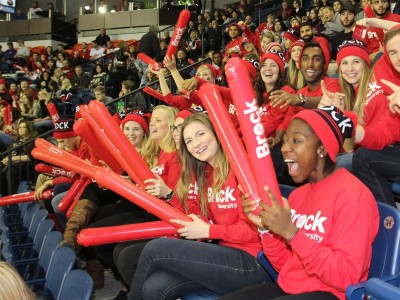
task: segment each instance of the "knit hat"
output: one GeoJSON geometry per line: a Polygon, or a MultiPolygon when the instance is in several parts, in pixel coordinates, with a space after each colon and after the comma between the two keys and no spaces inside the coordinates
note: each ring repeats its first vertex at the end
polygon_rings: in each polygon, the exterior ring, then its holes
{"type": "Polygon", "coordinates": [[[242,46],[246,43],[254,43],[252,41],[245,37],[243,37],[242,40],[242,46]]]}
{"type": "Polygon", "coordinates": [[[364,60],[367,64],[370,67],[370,63],[369,52],[365,47],[363,43],[357,40],[345,40],[338,48],[337,59],[336,59],[338,67],[340,67],[341,60],[346,57],[349,56],[355,56],[359,57],[364,60]]]}
{"type": "Polygon", "coordinates": [[[346,116],[337,108],[333,106],[326,106],[311,110],[303,110],[294,116],[293,116],[292,120],[296,119],[296,118],[304,120],[314,131],[327,151],[330,158],[333,162],[336,162],[336,157],[340,150],[345,139],[353,136],[355,132],[355,127],[351,119],[346,116]]]}
{"type": "Polygon", "coordinates": [[[293,48],[297,46],[301,46],[299,47],[304,48],[305,43],[304,40],[298,39],[300,40],[298,40],[293,43],[292,44],[289,48],[289,53],[291,53],[293,48]]]}
{"type": "Polygon", "coordinates": [[[6,85],[6,82],[4,78],[0,77],[0,86],[2,84],[6,85]]]}
{"type": "Polygon", "coordinates": [[[137,122],[142,128],[147,135],[148,133],[149,127],[147,118],[144,115],[142,111],[137,110],[130,113],[126,114],[126,116],[122,119],[121,124],[123,128],[127,122],[132,121],[137,122]]]}
{"type": "Polygon", "coordinates": [[[234,22],[235,23],[231,23],[228,27],[228,32],[232,26],[238,27],[237,28],[239,32],[239,35],[242,31],[242,30],[240,26],[236,23],[234,22]]]}
{"type": "Polygon", "coordinates": [[[74,121],[73,119],[61,120],[61,119],[54,123],[55,130],[54,128],[53,137],[56,139],[60,139],[73,137],[77,136],[73,129],[74,121]]]}
{"type": "Polygon", "coordinates": [[[188,118],[191,115],[195,113],[202,112],[206,112],[203,107],[199,106],[195,106],[197,107],[193,107],[187,110],[182,110],[176,114],[175,118],[176,120],[179,116],[180,117],[184,119],[188,118]]]}
{"type": "Polygon", "coordinates": [[[285,64],[284,58],[284,54],[281,52],[271,51],[267,51],[262,57],[260,61],[260,66],[268,58],[273,60],[278,64],[279,68],[282,72],[284,72],[285,64]]]}
{"type": "Polygon", "coordinates": [[[272,42],[268,44],[266,48],[266,52],[271,50],[271,48],[275,46],[279,46],[282,52],[284,52],[284,49],[280,43],[276,42],[272,42]]]}
{"type": "Polygon", "coordinates": [[[217,76],[218,72],[215,68],[215,67],[210,64],[201,64],[199,67],[199,68],[203,66],[207,66],[212,72],[215,79],[217,76]]]}
{"type": "Polygon", "coordinates": [[[340,14],[345,11],[349,11],[353,13],[354,14],[356,14],[356,11],[355,6],[350,3],[343,3],[339,12],[340,14]]]}
{"type": "Polygon", "coordinates": [[[244,58],[243,61],[249,73],[249,74],[253,80],[255,79],[257,75],[257,71],[259,66],[259,62],[258,61],[251,58],[244,58]]]}
{"type": "Polygon", "coordinates": [[[293,42],[294,42],[298,40],[300,36],[299,31],[296,30],[292,28],[289,29],[285,32],[283,33],[283,37],[288,39],[292,41],[293,42]]]}

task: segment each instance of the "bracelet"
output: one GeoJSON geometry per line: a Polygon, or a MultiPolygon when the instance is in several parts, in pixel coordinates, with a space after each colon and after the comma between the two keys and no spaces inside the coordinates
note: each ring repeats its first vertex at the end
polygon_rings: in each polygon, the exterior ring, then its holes
{"type": "Polygon", "coordinates": [[[257,228],[259,233],[262,235],[270,232],[270,230],[268,229],[264,229],[266,230],[260,229],[258,226],[257,228]]]}
{"type": "Polygon", "coordinates": [[[289,237],[290,238],[286,240],[286,244],[289,244],[291,241],[299,231],[301,229],[297,227],[296,231],[289,237]]]}

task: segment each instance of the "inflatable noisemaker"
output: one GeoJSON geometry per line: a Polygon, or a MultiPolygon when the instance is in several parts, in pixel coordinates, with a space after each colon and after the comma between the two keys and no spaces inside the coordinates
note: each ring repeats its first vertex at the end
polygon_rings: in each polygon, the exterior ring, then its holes
{"type": "Polygon", "coordinates": [[[185,30],[191,15],[189,10],[182,10],[180,13],[177,23],[176,22],[175,28],[168,47],[166,52],[166,56],[170,59],[172,59],[172,56],[176,54],[181,40],[184,35],[185,30]]]}
{"type": "Polygon", "coordinates": [[[224,150],[228,157],[232,168],[245,193],[249,194],[251,200],[259,200],[261,197],[248,160],[247,154],[229,115],[223,102],[217,86],[208,83],[201,86],[199,90],[199,95],[212,123],[224,150]]]}
{"type": "Polygon", "coordinates": [[[88,120],[88,116],[84,113],[85,109],[81,107],[81,113],[84,117],[84,119],[81,119],[75,122],[73,128],[74,132],[85,141],[90,148],[100,160],[104,161],[113,171],[119,174],[122,174],[122,168],[118,160],[116,160],[112,153],[111,153],[100,135],[104,135],[99,126],[96,126],[98,124],[93,124],[97,127],[97,131],[93,129],[93,126],[89,124],[88,120]]]}
{"type": "Polygon", "coordinates": [[[91,183],[91,178],[86,178],[85,176],[86,180],[83,184],[82,184],[80,188],[75,195],[73,199],[72,203],[69,207],[66,214],[67,218],[69,219],[75,206],[81,197],[87,185],[91,183]]]}
{"type": "Polygon", "coordinates": [[[161,65],[153,59],[145,54],[143,53],[138,53],[137,58],[142,60],[143,61],[147,64],[148,64],[151,69],[155,71],[159,71],[161,69],[161,65]]]}
{"type": "Polygon", "coordinates": [[[127,241],[148,239],[176,235],[178,230],[173,226],[163,221],[156,221],[152,222],[106,227],[82,229],[77,238],[78,243],[86,247],[104,244],[115,243],[127,241]]]}
{"type": "Polygon", "coordinates": [[[4,125],[8,125],[8,126],[12,125],[13,120],[12,119],[12,109],[11,105],[6,105],[4,108],[4,125]]]}
{"type": "Polygon", "coordinates": [[[57,167],[41,163],[35,165],[35,171],[39,173],[44,173],[53,176],[60,176],[72,178],[74,174],[70,171],[57,167]]]}
{"type": "Polygon", "coordinates": [[[151,96],[164,102],[164,96],[159,92],[153,89],[148,86],[145,86],[143,90],[145,93],[151,96]]]}
{"type": "Polygon", "coordinates": [[[59,115],[56,107],[54,103],[50,102],[51,103],[48,103],[46,107],[50,114],[53,125],[59,120],[60,120],[60,116],[59,115]]]}
{"type": "Polygon", "coordinates": [[[78,198],[79,199],[83,192],[85,187],[91,182],[91,179],[86,177],[81,177],[74,181],[69,189],[58,205],[58,210],[62,212],[65,212],[71,205],[74,201],[74,200],[78,198]]]}
{"type": "MultiPolygon", "coordinates": [[[[15,204],[26,202],[30,202],[34,201],[34,197],[35,191],[30,191],[32,192],[28,192],[17,194],[15,194],[8,196],[0,198],[0,206],[3,206],[15,204]]],[[[53,189],[47,189],[42,192],[42,199],[40,200],[47,200],[52,199],[53,195],[53,189]]]]}
{"type": "MultiPolygon", "coordinates": [[[[158,217],[165,222],[169,222],[170,219],[177,219],[187,221],[193,221],[188,216],[161,200],[149,194],[145,191],[119,175],[104,167],[95,167],[82,160],[75,156],[73,160],[69,158],[66,151],[59,149],[61,151],[52,151],[53,149],[36,148],[32,150],[32,156],[36,158],[59,166],[88,177],[93,178],[97,181],[98,184],[115,192],[130,201],[146,210],[150,213],[158,217]]],[[[182,226],[175,224],[171,224],[175,227],[179,228],[182,226]]]]}
{"type": "Polygon", "coordinates": [[[261,117],[259,113],[256,96],[246,67],[240,58],[233,58],[228,61],[225,70],[226,76],[237,113],[240,126],[246,148],[249,161],[254,177],[261,192],[263,201],[270,205],[272,205],[267,195],[264,191],[264,187],[268,186],[269,188],[281,204],[281,195],[269,149],[267,139],[264,132],[264,127],[261,121],[261,117]]]}
{"type": "Polygon", "coordinates": [[[113,144],[118,153],[116,155],[119,162],[123,162],[122,166],[133,180],[142,187],[145,187],[144,181],[148,179],[157,179],[146,163],[118,126],[103,103],[99,101],[95,100],[90,102],[89,106],[90,115],[95,119],[98,124],[100,124],[103,131],[113,144]]]}

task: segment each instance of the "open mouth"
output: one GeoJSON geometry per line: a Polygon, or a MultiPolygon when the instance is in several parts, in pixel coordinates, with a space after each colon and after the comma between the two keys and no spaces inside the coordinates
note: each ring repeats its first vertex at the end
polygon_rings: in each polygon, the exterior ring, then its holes
{"type": "Polygon", "coordinates": [[[200,148],[197,152],[197,154],[202,154],[207,148],[208,147],[204,147],[200,148]]]}
{"type": "Polygon", "coordinates": [[[298,165],[297,161],[290,159],[286,159],[283,161],[287,164],[288,168],[289,175],[290,175],[294,174],[297,170],[298,169],[298,165]]]}

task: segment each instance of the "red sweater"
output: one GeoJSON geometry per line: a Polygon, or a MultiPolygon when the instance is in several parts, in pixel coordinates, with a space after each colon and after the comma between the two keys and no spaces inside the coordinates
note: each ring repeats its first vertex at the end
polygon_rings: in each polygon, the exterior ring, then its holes
{"type": "Polygon", "coordinates": [[[227,44],[225,48],[225,52],[224,57],[228,55],[231,57],[242,57],[246,52],[242,45],[243,38],[244,37],[240,36],[239,37],[234,40],[233,40],[227,44]],[[233,52],[229,54],[228,54],[228,50],[232,48],[233,49],[235,49],[235,51],[240,51],[239,53],[233,52]]]}
{"type": "Polygon", "coordinates": [[[278,285],[287,293],[294,294],[312,291],[326,291],[332,293],[341,299],[345,299],[345,290],[347,286],[367,279],[370,266],[372,251],[372,244],[376,236],[379,225],[379,214],[375,199],[367,187],[345,169],[339,169],[332,175],[317,183],[308,183],[292,192],[289,198],[291,208],[292,220],[300,230],[291,241],[288,246],[280,236],[264,234],[262,240],[264,252],[276,270],[279,270],[278,285]]]}
{"type": "Polygon", "coordinates": [[[175,190],[176,185],[180,175],[181,168],[178,160],[176,151],[171,152],[167,153],[160,149],[159,156],[158,165],[151,170],[154,174],[158,174],[164,182],[170,189],[175,190]]]}
{"type": "MultiPolygon", "coordinates": [[[[263,124],[266,137],[274,136],[275,131],[279,129],[284,130],[287,128],[283,123],[284,120],[288,112],[293,112],[293,110],[288,106],[284,108],[276,107],[272,107],[269,102],[268,102],[261,105],[259,109],[259,113],[261,117],[261,123],[263,124]]],[[[286,85],[281,90],[285,91],[291,94],[296,94],[295,90],[293,90],[290,86],[286,85]]],[[[268,96],[266,93],[265,97],[267,100],[268,96]]],[[[292,117],[295,114],[291,114],[292,117]]]]}
{"type": "Polygon", "coordinates": [[[240,204],[242,194],[238,187],[238,182],[233,172],[231,171],[228,176],[224,185],[215,198],[211,198],[212,192],[211,180],[207,189],[209,208],[209,219],[212,223],[210,227],[209,238],[220,240],[220,245],[240,249],[247,252],[255,257],[261,249],[261,245],[257,230],[247,219],[240,204]]]}

